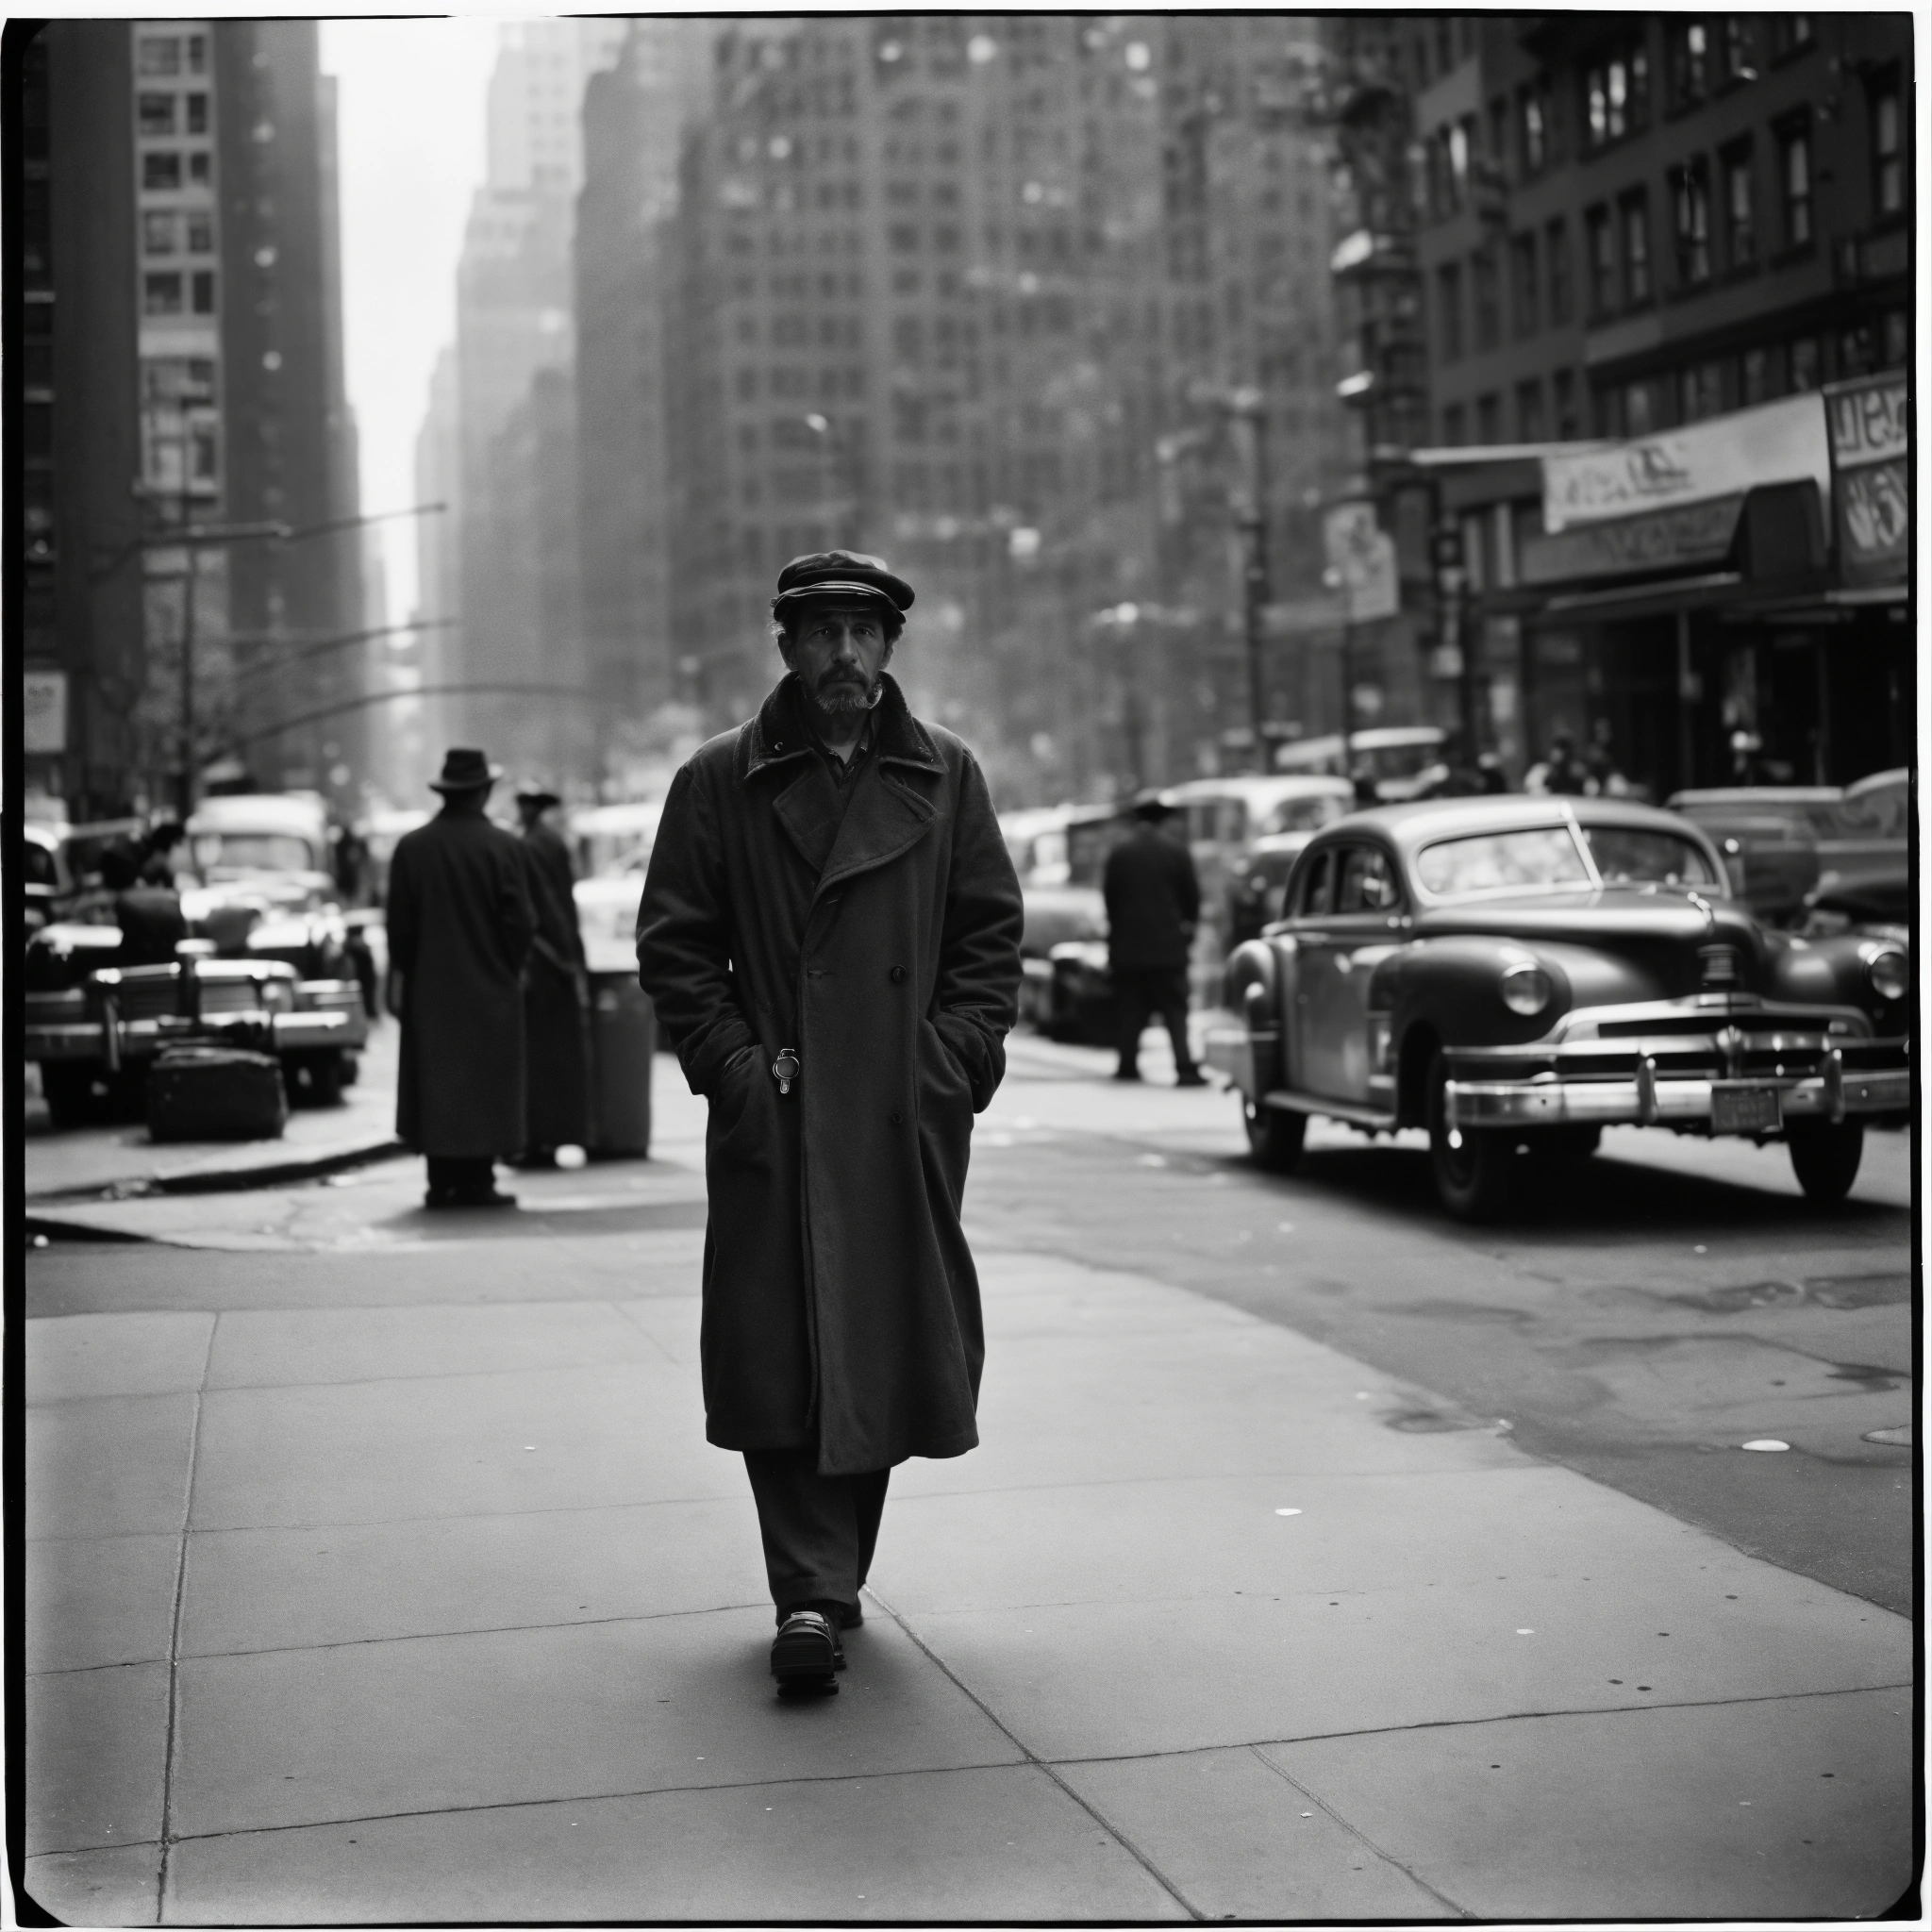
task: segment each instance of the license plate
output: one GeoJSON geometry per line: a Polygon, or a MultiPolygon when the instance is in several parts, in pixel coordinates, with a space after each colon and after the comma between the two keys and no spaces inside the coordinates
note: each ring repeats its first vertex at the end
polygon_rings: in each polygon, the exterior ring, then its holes
{"type": "Polygon", "coordinates": [[[1779,1091],[1771,1085],[1724,1085],[1712,1084],[1711,1131],[1716,1134],[1752,1133],[1776,1130],[1780,1124],[1779,1091]]]}

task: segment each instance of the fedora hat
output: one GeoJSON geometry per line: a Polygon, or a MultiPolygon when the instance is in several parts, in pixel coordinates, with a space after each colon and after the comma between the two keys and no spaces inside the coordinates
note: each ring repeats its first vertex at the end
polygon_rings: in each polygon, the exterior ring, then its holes
{"type": "Polygon", "coordinates": [[[901,614],[915,601],[912,587],[891,571],[882,558],[843,550],[834,550],[796,557],[780,571],[772,608],[774,617],[791,605],[813,597],[858,597],[881,601],[901,614]]]}
{"type": "Polygon", "coordinates": [[[502,768],[491,762],[482,750],[474,748],[452,748],[446,752],[444,765],[439,777],[429,781],[431,789],[442,793],[473,791],[490,785],[502,775],[502,768]]]}

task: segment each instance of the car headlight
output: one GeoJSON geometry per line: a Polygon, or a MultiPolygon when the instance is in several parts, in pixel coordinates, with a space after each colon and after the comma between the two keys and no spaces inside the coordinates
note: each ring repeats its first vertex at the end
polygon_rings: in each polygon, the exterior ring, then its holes
{"type": "Polygon", "coordinates": [[[1866,973],[1872,987],[1883,998],[1889,1001],[1902,1000],[1909,990],[1910,971],[1908,956],[1902,950],[1891,946],[1882,946],[1870,953],[1866,960],[1866,973]]]}
{"type": "Polygon", "coordinates": [[[1506,1006],[1513,1012],[1525,1016],[1533,1016],[1543,1010],[1551,1001],[1553,988],[1549,975],[1541,966],[1531,961],[1520,961],[1504,968],[1500,981],[1501,995],[1506,1006]]]}

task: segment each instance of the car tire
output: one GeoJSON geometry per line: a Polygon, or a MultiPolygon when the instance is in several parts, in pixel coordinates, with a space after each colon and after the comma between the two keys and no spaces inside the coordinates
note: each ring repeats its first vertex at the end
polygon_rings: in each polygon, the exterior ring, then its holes
{"type": "Polygon", "coordinates": [[[1274,1173],[1290,1173],[1299,1161],[1306,1135],[1307,1116],[1295,1110],[1260,1106],[1244,1094],[1241,1101],[1243,1123],[1252,1156],[1257,1164],[1274,1173]]]}
{"type": "Polygon", "coordinates": [[[1788,1146],[1793,1172],[1807,1197],[1822,1204],[1835,1204],[1845,1199],[1857,1176],[1862,1157],[1863,1126],[1857,1123],[1824,1124],[1807,1127],[1793,1126],[1788,1133],[1788,1146]]]}
{"type": "Polygon", "coordinates": [[[1446,1058],[1438,1051],[1430,1064],[1427,1090],[1431,1167],[1439,1198],[1444,1208],[1458,1221],[1478,1222],[1495,1219],[1508,1208],[1513,1192],[1515,1152],[1520,1136],[1491,1129],[1450,1129],[1446,1116],[1446,1058]]]}
{"type": "Polygon", "coordinates": [[[327,1107],[341,1104],[342,1082],[341,1054],[335,1049],[292,1058],[285,1066],[285,1081],[292,1104],[309,1107],[327,1107]]]}

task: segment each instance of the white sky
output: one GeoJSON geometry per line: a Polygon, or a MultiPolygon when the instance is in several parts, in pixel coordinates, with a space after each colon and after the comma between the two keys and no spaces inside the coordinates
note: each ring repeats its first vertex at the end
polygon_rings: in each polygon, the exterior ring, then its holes
{"type": "MultiPolygon", "coordinates": [[[[321,66],[338,78],[346,382],[359,431],[361,505],[365,514],[407,508],[414,502],[413,452],[436,358],[454,334],[455,275],[470,198],[485,174],[485,94],[500,35],[500,18],[325,19],[321,25],[321,66]]],[[[406,620],[413,606],[416,579],[413,521],[383,525],[389,623],[406,620]]]]}

